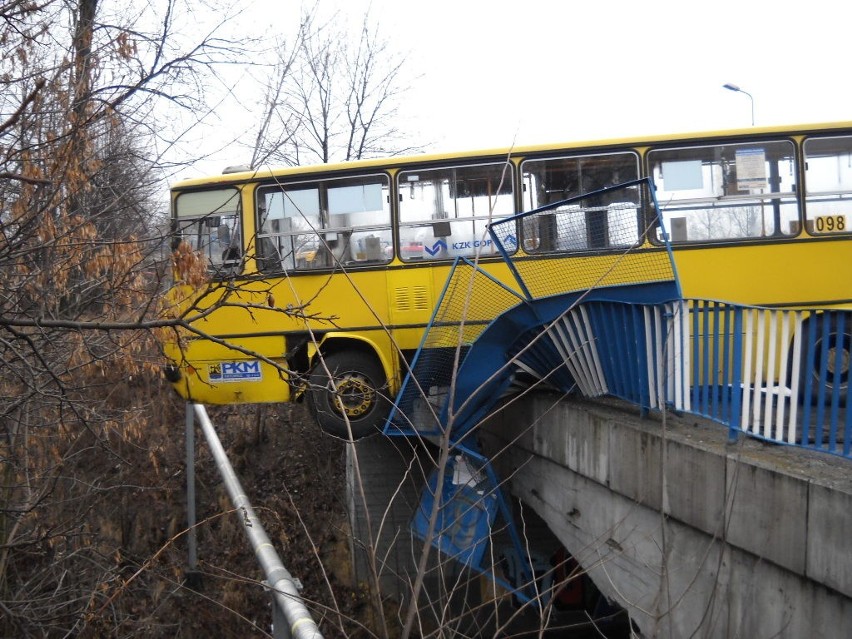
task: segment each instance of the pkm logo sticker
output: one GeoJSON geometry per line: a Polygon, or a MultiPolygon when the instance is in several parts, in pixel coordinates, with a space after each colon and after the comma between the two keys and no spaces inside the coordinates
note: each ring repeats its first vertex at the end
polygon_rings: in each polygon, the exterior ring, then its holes
{"type": "Polygon", "coordinates": [[[213,383],[232,382],[253,382],[262,380],[262,374],[260,362],[256,360],[254,361],[243,361],[223,362],[209,365],[209,381],[213,383]]]}

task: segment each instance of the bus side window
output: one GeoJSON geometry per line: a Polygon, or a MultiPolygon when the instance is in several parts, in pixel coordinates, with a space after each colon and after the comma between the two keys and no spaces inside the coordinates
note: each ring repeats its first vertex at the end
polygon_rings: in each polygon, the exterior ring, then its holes
{"type": "MultiPolygon", "coordinates": [[[[663,223],[673,243],[739,240],[794,234],[799,218],[799,204],[795,186],[796,176],[795,147],[789,140],[768,140],[736,144],[654,149],[648,154],[663,223]]],[[[663,239],[658,229],[658,241],[663,239]]]]}
{"type": "Polygon", "coordinates": [[[286,270],[303,271],[334,268],[339,265],[352,265],[384,263],[390,260],[392,254],[389,249],[391,242],[390,207],[388,200],[389,180],[385,174],[370,174],[363,176],[336,178],[262,187],[258,192],[258,268],[266,272],[286,270]]]}
{"type": "Polygon", "coordinates": [[[337,182],[329,182],[327,192],[329,220],[329,228],[334,230],[334,240],[323,243],[331,254],[332,260],[343,264],[354,265],[385,263],[392,257],[391,245],[389,183],[385,176],[370,175],[337,182]]]}
{"type": "MultiPolygon", "coordinates": [[[[514,190],[512,166],[507,162],[404,170],[398,176],[399,200],[399,257],[404,261],[449,259],[457,256],[494,255],[498,254],[486,230],[487,223],[514,214],[514,190]]],[[[515,245],[505,247],[514,252],[515,245]]]]}
{"type": "MultiPolygon", "coordinates": [[[[635,245],[641,237],[639,194],[637,189],[635,200],[627,202],[613,201],[613,197],[624,198],[623,190],[616,196],[606,192],[584,200],[581,206],[573,204],[556,207],[536,216],[523,226],[523,244],[527,252],[577,252],[635,245]]],[[[524,210],[528,211],[637,179],[639,172],[638,154],[632,152],[526,160],[521,167],[525,187],[524,210]]]]}
{"type": "Polygon", "coordinates": [[[806,196],[806,223],[808,232],[812,234],[826,234],[847,233],[852,231],[852,171],[852,137],[837,137],[809,138],[804,144],[806,173],[805,174],[806,196]]]}

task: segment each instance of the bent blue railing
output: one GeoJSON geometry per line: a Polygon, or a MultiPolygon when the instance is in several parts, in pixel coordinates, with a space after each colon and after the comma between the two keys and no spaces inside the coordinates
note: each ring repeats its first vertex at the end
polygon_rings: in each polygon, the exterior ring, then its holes
{"type": "MultiPolygon", "coordinates": [[[[852,415],[848,412],[851,311],[823,308],[787,310],[753,307],[717,301],[682,298],[669,244],[653,252],[627,244],[617,260],[592,276],[597,285],[580,289],[574,282],[589,280],[589,273],[570,274],[555,268],[552,277],[561,278],[561,289],[535,271],[533,262],[515,260],[505,246],[517,246],[516,228],[526,224],[557,228],[556,237],[572,237],[569,232],[558,233],[558,225],[576,223],[570,215],[606,214],[610,238],[625,238],[612,230],[612,221],[656,205],[650,181],[641,180],[554,204],[493,223],[489,228],[494,243],[511,270],[515,283],[499,282],[468,259],[457,259],[385,427],[386,434],[428,437],[446,436],[450,446],[481,472],[474,492],[466,484],[450,481],[439,488],[434,480],[425,492],[412,530],[426,538],[425,512],[437,512],[438,520],[433,545],[470,566],[491,575],[491,568],[481,564],[483,546],[499,513],[505,517],[518,557],[525,555],[498,480],[470,434],[511,394],[536,385],[591,397],[611,395],[635,404],[642,411],[672,409],[705,417],[727,426],[732,440],[742,433],[761,439],[849,457],[852,440],[852,415]],[[601,199],[617,193],[615,204],[601,206],[601,199]],[[481,307],[500,314],[489,320],[476,301],[482,299],[481,307]]],[[[527,564],[526,584],[532,573],[527,564]]]]}

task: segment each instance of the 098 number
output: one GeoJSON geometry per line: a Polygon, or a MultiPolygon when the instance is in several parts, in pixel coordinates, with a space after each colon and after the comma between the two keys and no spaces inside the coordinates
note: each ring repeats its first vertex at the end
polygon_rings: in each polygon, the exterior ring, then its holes
{"type": "Polygon", "coordinates": [[[815,219],[815,227],[816,231],[822,233],[829,232],[841,232],[847,230],[846,220],[844,215],[830,215],[828,216],[820,216],[815,219]]]}

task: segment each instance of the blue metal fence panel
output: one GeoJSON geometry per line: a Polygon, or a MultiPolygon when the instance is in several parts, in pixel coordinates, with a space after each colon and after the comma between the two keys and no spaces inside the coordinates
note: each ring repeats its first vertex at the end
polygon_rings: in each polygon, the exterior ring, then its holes
{"type": "MultiPolygon", "coordinates": [[[[659,402],[727,425],[733,438],[739,433],[770,441],[849,457],[852,419],[847,408],[851,392],[848,384],[852,322],[849,311],[833,309],[783,310],[751,307],[708,300],[635,301],[635,290],[629,301],[572,295],[523,302],[502,314],[468,347],[454,374],[456,395],[443,397],[440,416],[444,428],[451,419],[455,441],[463,439],[515,386],[516,377],[524,374],[565,392],[577,391],[591,397],[606,393],[634,403],[642,410],[662,407],[659,402]],[[556,315],[560,303],[565,309],[556,315]]],[[[617,295],[616,289],[607,290],[607,298],[617,295]]],[[[423,358],[438,357],[437,353],[424,353],[423,358]]]]}

